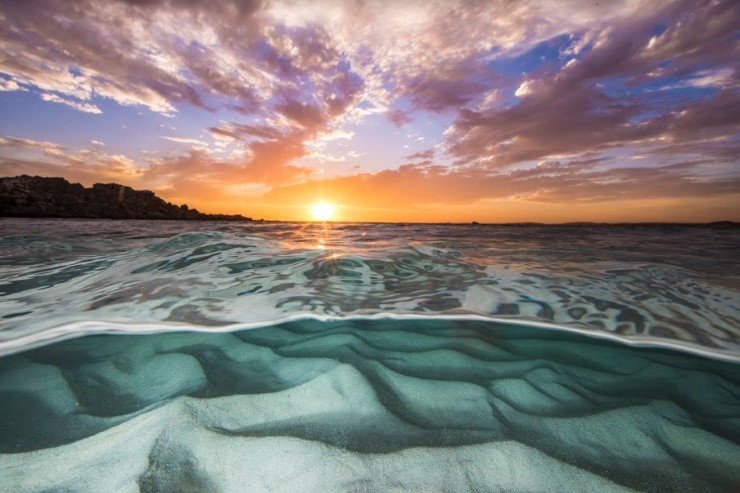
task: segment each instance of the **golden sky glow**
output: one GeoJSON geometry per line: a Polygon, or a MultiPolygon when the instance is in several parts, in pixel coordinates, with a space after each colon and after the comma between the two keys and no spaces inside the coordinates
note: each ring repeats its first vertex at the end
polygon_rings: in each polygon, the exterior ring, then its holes
{"type": "Polygon", "coordinates": [[[0,175],[61,176],[80,183],[115,182],[153,191],[168,200],[210,212],[237,213],[264,219],[359,221],[467,222],[688,221],[740,220],[740,87],[737,65],[737,26],[740,21],[740,3],[733,1],[632,0],[621,2],[566,1],[466,2],[372,0],[364,2],[267,0],[263,2],[223,1],[215,9],[209,2],[41,1],[0,3],[2,58],[0,62],[0,175]],[[334,205],[332,213],[311,211],[320,202],[334,205]]]}

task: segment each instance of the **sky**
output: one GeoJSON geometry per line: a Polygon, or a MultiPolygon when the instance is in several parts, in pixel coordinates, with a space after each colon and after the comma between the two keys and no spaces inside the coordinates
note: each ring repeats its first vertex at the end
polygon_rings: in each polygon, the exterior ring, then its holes
{"type": "Polygon", "coordinates": [[[238,213],[261,219],[310,220],[312,206],[318,202],[333,204],[337,221],[489,222],[656,221],[702,222],[740,219],[740,3],[735,0],[396,1],[0,0],[0,176],[28,175],[61,176],[80,183],[114,182],[149,190],[176,204],[186,203],[205,212],[238,213]]]}

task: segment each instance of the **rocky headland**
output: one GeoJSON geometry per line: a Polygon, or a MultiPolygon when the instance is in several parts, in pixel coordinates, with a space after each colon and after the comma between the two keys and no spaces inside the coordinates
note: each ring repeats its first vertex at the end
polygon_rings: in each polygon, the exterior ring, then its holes
{"type": "Polygon", "coordinates": [[[231,220],[248,221],[252,219],[241,215],[215,214],[203,213],[184,204],[179,206],[165,201],[150,190],[136,190],[130,187],[113,183],[96,183],[89,189],[78,183],[70,183],[65,178],[21,175],[22,176],[0,178],[0,216],[9,217],[46,217],[71,218],[192,220],[231,220]]]}

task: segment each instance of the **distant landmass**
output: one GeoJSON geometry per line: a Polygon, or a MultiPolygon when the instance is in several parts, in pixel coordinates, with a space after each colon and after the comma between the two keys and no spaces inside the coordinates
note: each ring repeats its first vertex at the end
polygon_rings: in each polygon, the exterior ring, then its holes
{"type": "Polygon", "coordinates": [[[136,190],[130,187],[113,183],[97,183],[88,189],[78,183],[70,183],[65,178],[21,175],[22,176],[0,178],[0,216],[13,217],[88,218],[115,219],[211,220],[227,220],[250,221],[251,218],[240,215],[214,214],[202,213],[183,204],[179,206],[169,203],[147,190],[136,190]]]}

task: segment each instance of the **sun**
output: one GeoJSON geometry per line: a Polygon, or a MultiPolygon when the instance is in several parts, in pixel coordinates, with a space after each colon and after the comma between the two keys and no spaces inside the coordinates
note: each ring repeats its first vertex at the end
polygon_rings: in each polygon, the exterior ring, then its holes
{"type": "Polygon", "coordinates": [[[329,221],[334,215],[335,209],[333,205],[325,202],[320,202],[313,205],[311,210],[313,218],[318,221],[329,221]]]}

